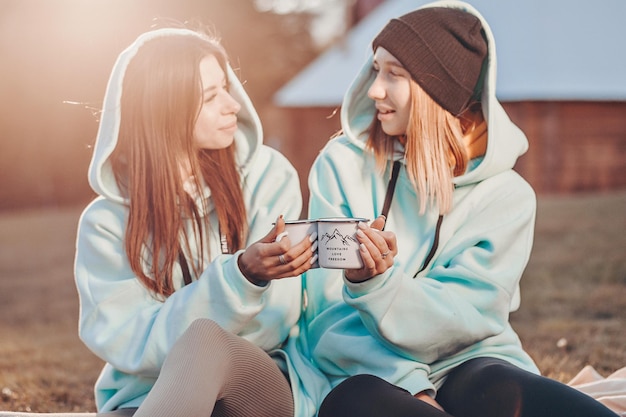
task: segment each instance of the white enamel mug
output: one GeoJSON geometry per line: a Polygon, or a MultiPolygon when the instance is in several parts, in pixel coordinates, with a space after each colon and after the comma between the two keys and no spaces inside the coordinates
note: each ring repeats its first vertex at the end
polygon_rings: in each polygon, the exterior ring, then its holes
{"type": "Polygon", "coordinates": [[[334,269],[358,269],[363,267],[363,263],[359,251],[359,243],[356,237],[356,234],[359,222],[366,222],[369,220],[362,218],[321,218],[317,220],[318,244],[318,260],[320,267],[334,269]]]}
{"type": "MultiPolygon", "coordinates": [[[[295,245],[301,242],[310,235],[317,233],[317,221],[305,219],[306,220],[285,220],[285,231],[288,232],[288,236],[292,245],[295,245]]],[[[317,260],[312,266],[312,268],[318,268],[319,265],[317,260]]],[[[317,249],[314,253],[317,253],[317,249]]]]}

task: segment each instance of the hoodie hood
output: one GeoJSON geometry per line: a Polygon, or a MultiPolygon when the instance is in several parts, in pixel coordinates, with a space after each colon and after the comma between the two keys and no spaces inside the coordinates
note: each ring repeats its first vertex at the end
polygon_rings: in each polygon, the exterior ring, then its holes
{"type": "MultiPolygon", "coordinates": [[[[141,35],[118,56],[111,73],[106,90],[101,117],[93,154],[89,168],[89,183],[92,189],[99,195],[120,203],[126,203],[117,186],[110,162],[110,156],[117,144],[120,124],[120,105],[124,76],[129,63],[141,47],[148,41],[159,37],[174,36],[193,36],[202,38],[204,36],[192,30],[168,28],[146,32],[141,35]]],[[[230,66],[227,65],[227,75],[230,85],[230,93],[237,102],[241,105],[241,109],[237,115],[238,121],[238,129],[235,134],[236,152],[236,157],[243,179],[246,176],[250,165],[262,144],[263,133],[259,117],[244,89],[242,84],[230,66]]]]}
{"type": "MultiPolygon", "coordinates": [[[[512,168],[515,164],[519,156],[525,153],[528,147],[528,142],[525,135],[510,119],[496,98],[496,72],[497,65],[495,39],[488,24],[480,13],[472,6],[464,2],[452,0],[442,0],[425,5],[421,8],[443,7],[456,8],[474,15],[480,20],[486,36],[488,48],[487,61],[487,68],[481,96],[482,108],[488,131],[487,150],[481,163],[463,175],[454,178],[454,183],[458,186],[475,183],[512,168]]],[[[373,60],[373,54],[370,47],[370,53],[367,60],[364,64],[344,96],[341,112],[341,123],[343,132],[350,142],[364,150],[367,137],[367,130],[376,113],[374,101],[368,97],[367,93],[376,76],[372,68],[373,60]]],[[[397,144],[394,159],[403,159],[402,145],[397,144]]]]}

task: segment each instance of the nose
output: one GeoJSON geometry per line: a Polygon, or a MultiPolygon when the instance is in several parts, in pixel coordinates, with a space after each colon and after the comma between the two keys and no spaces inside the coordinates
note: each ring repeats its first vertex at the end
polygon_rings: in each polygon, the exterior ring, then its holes
{"type": "Polygon", "coordinates": [[[228,92],[225,92],[225,99],[223,108],[223,112],[226,114],[235,113],[235,114],[239,112],[241,108],[241,106],[238,101],[236,101],[232,95],[228,92]]]}
{"type": "Polygon", "coordinates": [[[367,92],[368,97],[374,100],[381,100],[385,98],[386,92],[384,86],[380,77],[380,73],[377,73],[376,77],[373,82],[369,88],[367,92]]]}

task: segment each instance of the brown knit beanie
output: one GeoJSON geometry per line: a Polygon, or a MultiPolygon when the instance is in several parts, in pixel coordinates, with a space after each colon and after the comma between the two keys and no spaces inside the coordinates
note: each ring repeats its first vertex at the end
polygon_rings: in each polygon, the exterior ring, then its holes
{"type": "Polygon", "coordinates": [[[373,50],[381,46],[399,60],[412,77],[429,95],[435,101],[455,116],[459,115],[465,110],[472,100],[480,99],[480,91],[474,94],[478,84],[482,90],[481,72],[487,53],[487,44],[482,32],[481,22],[476,16],[458,9],[438,7],[419,9],[392,20],[386,25],[373,41],[373,50]]]}

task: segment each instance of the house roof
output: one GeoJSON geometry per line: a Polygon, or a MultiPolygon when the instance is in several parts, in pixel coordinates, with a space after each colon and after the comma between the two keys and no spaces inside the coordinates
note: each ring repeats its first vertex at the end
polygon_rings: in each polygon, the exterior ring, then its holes
{"type": "MultiPolygon", "coordinates": [[[[575,0],[468,0],[474,7],[481,12],[491,27],[496,41],[498,59],[497,96],[504,101],[531,100],[626,100],[626,26],[622,23],[626,12],[626,0],[605,0],[598,2],[575,0]]],[[[346,36],[323,53],[279,90],[274,97],[275,104],[284,107],[322,107],[339,105],[352,80],[368,55],[371,41],[390,18],[403,14],[429,2],[424,0],[386,0],[348,32],[346,36]]]]}

